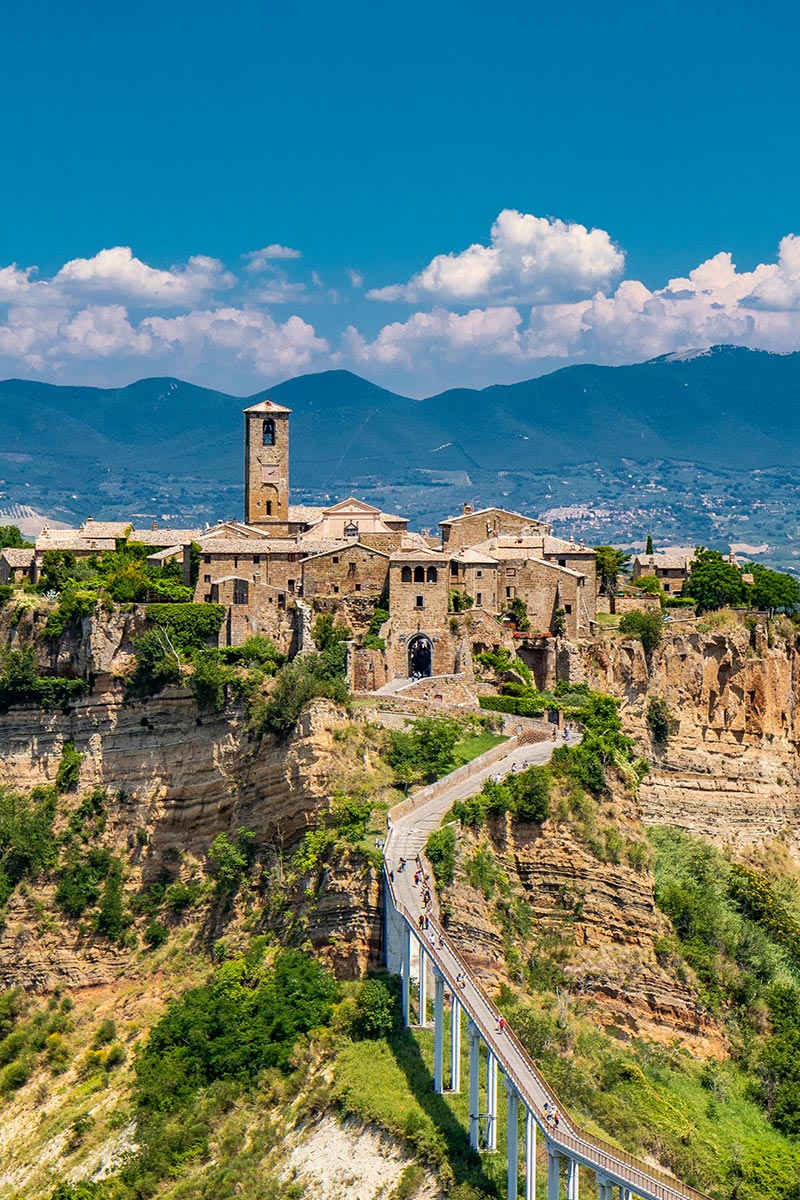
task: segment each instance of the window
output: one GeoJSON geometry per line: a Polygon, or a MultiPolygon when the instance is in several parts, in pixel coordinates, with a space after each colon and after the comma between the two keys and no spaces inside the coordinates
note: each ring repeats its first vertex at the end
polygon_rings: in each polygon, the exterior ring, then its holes
{"type": "Polygon", "coordinates": [[[260,555],[253,555],[252,561],[254,565],[260,563],[260,555]]]}
{"type": "Polygon", "coordinates": [[[418,609],[424,609],[425,605],[424,595],[417,595],[415,601],[415,607],[418,609]]]}
{"type": "Polygon", "coordinates": [[[353,577],[356,573],[356,566],[357,566],[356,562],[348,562],[348,575],[353,577]]]}
{"type": "Polygon", "coordinates": [[[478,578],[482,578],[482,573],[483,575],[482,569],[478,569],[477,571],[476,569],[476,577],[478,578]]]}
{"type": "Polygon", "coordinates": [[[569,615],[570,614],[572,613],[572,605],[569,603],[565,603],[564,608],[565,613],[569,615]]]}
{"type": "Polygon", "coordinates": [[[422,566],[418,566],[414,568],[414,573],[413,577],[415,582],[425,582],[425,570],[422,566]]]}
{"type": "Polygon", "coordinates": [[[410,567],[406,566],[401,569],[401,581],[404,583],[408,583],[412,582],[412,571],[410,567]]]}
{"type": "Polygon", "coordinates": [[[670,588],[669,582],[665,581],[663,583],[663,590],[667,593],[669,592],[670,588]]]}
{"type": "Polygon", "coordinates": [[[235,580],[233,592],[233,605],[244,605],[248,604],[249,598],[249,583],[244,580],[235,580]]]}
{"type": "Polygon", "coordinates": [[[284,593],[279,593],[278,596],[278,601],[277,601],[279,609],[285,609],[286,605],[286,597],[284,593]]]}
{"type": "Polygon", "coordinates": [[[515,587],[511,586],[507,586],[505,590],[506,598],[510,600],[515,598],[515,587]]]}
{"type": "Polygon", "coordinates": [[[481,607],[482,605],[482,593],[478,592],[476,595],[476,606],[481,607]]]}
{"type": "Polygon", "coordinates": [[[450,566],[450,570],[451,576],[458,577],[458,562],[451,562],[450,566]]]}
{"type": "Polygon", "coordinates": [[[361,584],[356,582],[355,587],[355,591],[360,593],[361,589],[361,584]]]}
{"type": "Polygon", "coordinates": [[[338,594],[340,589],[339,590],[339,585],[335,584],[334,584],[332,589],[334,594],[338,594]]]}
{"type": "Polygon", "coordinates": [[[204,563],[209,564],[211,563],[211,555],[209,554],[205,554],[204,557],[204,563]]]}
{"type": "Polygon", "coordinates": [[[293,594],[295,590],[295,579],[288,579],[288,591],[293,594]]]}
{"type": "Polygon", "coordinates": [[[275,446],[275,422],[271,418],[263,421],[262,434],[262,444],[265,446],[275,446]]]}
{"type": "Polygon", "coordinates": [[[516,574],[516,568],[506,568],[506,577],[514,577],[516,574]]]}
{"type": "Polygon", "coordinates": [[[359,527],[357,523],[350,521],[344,527],[344,535],[349,538],[358,536],[359,532],[359,527]]]}
{"type": "Polygon", "coordinates": [[[272,513],[272,502],[267,500],[266,505],[266,515],[271,517],[272,513]]]}
{"type": "Polygon", "coordinates": [[[333,556],[332,559],[333,564],[338,564],[339,562],[339,557],[337,556],[333,556]]]}
{"type": "Polygon", "coordinates": [[[427,583],[436,583],[438,580],[438,573],[436,567],[429,567],[427,570],[427,583]]]}
{"type": "Polygon", "coordinates": [[[567,566],[567,562],[566,558],[558,558],[558,565],[561,567],[565,567],[567,566]]]}
{"type": "Polygon", "coordinates": [[[203,579],[204,583],[210,583],[211,581],[211,575],[209,574],[204,574],[204,575],[203,579]]]}

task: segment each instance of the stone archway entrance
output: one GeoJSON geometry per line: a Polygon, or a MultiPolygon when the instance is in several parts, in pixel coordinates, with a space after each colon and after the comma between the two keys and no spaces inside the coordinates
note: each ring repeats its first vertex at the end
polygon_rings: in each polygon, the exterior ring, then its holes
{"type": "Polygon", "coordinates": [[[425,635],[419,634],[411,638],[408,644],[408,676],[430,677],[432,675],[433,647],[430,638],[425,635]]]}

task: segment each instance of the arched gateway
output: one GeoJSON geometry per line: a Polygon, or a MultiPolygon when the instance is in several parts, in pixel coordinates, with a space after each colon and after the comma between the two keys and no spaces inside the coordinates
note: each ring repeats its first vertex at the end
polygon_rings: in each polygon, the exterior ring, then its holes
{"type": "Polygon", "coordinates": [[[408,670],[409,676],[428,677],[432,675],[433,652],[432,642],[427,635],[418,634],[411,638],[408,644],[408,670]]]}

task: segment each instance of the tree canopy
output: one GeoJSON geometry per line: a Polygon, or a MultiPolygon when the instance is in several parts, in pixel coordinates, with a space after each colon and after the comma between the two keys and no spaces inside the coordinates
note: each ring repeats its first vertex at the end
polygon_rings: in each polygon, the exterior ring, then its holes
{"type": "Polygon", "coordinates": [[[594,546],[596,557],[596,566],[602,589],[605,594],[611,597],[616,596],[619,575],[627,566],[631,555],[608,545],[594,546]]]}

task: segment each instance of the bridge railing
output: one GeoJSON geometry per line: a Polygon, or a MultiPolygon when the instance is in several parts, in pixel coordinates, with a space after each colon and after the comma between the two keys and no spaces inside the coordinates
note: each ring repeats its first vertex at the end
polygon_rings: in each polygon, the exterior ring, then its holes
{"type": "MultiPolygon", "coordinates": [[[[484,1041],[492,1043],[492,1052],[501,1064],[503,1070],[534,1115],[546,1137],[564,1150],[590,1163],[595,1170],[623,1181],[630,1190],[656,1197],[660,1200],[708,1200],[708,1197],[657,1168],[651,1168],[635,1156],[583,1130],[565,1111],[555,1092],[541,1074],[518,1037],[506,1023],[502,1036],[513,1045],[529,1076],[526,1080],[516,1070],[491,1037],[491,1031],[482,1030],[484,1041]],[[531,1088],[531,1080],[535,1082],[543,1097],[558,1110],[563,1122],[557,1129],[547,1121],[543,1108],[531,1088]]],[[[457,986],[450,970],[440,959],[434,944],[424,947],[449,985],[452,993],[478,1028],[485,1027],[485,1019],[457,986]]],[[[491,1021],[498,1022],[501,1014],[482,989],[463,959],[450,942],[448,951],[479,994],[491,1021]]],[[[418,927],[411,913],[398,898],[386,867],[384,880],[395,909],[418,938],[418,927]]],[[[443,938],[446,931],[433,919],[434,932],[443,938]]],[[[391,830],[384,849],[387,856],[391,837],[391,830]]]]}

